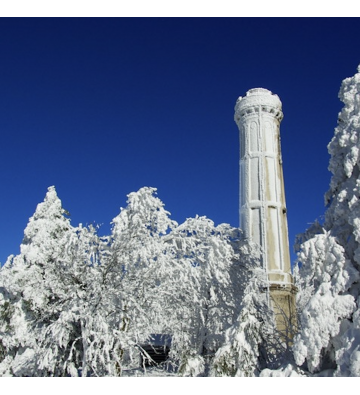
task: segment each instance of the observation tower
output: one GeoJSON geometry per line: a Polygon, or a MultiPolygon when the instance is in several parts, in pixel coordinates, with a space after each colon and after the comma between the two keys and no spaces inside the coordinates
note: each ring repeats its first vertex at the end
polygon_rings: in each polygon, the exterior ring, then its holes
{"type": "Polygon", "coordinates": [[[268,275],[271,302],[276,315],[277,325],[280,330],[286,324],[281,322],[294,316],[295,300],[295,290],[291,273],[291,268],[288,235],[287,217],[280,140],[280,123],[283,118],[282,104],[278,96],[266,89],[256,88],[248,91],[244,97],[239,97],[235,106],[235,121],[239,129],[240,142],[240,225],[246,238],[260,246],[261,256],[261,262],[268,275]]]}

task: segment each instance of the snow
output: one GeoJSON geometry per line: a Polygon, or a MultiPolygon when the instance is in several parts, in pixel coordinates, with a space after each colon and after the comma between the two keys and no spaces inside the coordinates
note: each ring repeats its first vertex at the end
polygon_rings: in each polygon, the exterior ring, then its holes
{"type": "Polygon", "coordinates": [[[252,267],[257,264],[252,257],[252,247],[241,239],[241,233],[225,224],[215,227],[213,222],[205,217],[190,218],[180,225],[171,220],[154,188],[145,187],[128,195],[128,204],[113,221],[112,233],[107,237],[98,237],[95,227],[71,226],[54,188],[50,186],[43,202],[38,205],[24,232],[25,236],[18,256],[11,257],[1,271],[1,341],[9,356],[0,363],[3,373],[24,376],[116,376],[141,368],[141,346],[149,342],[153,334],[170,333],[172,341],[170,356],[172,369],[185,376],[203,376],[210,362],[203,356],[204,350],[212,356],[224,341],[225,331],[231,327],[238,315],[243,286],[251,277],[252,267]]]}
{"type": "Polygon", "coordinates": [[[299,238],[298,253],[298,266],[294,272],[296,283],[299,289],[298,297],[299,320],[300,330],[294,342],[294,355],[296,363],[300,365],[306,361],[308,369],[312,372],[326,371],[336,376],[357,376],[359,372],[358,352],[360,343],[358,315],[359,317],[360,221],[360,155],[359,145],[360,139],[360,109],[359,105],[360,89],[360,72],[344,80],[339,93],[339,97],[344,106],[338,117],[338,123],[328,149],[331,156],[329,166],[332,176],[329,190],[324,197],[328,206],[323,227],[318,224],[299,238]],[[326,369],[327,364],[332,369],[326,369]]]}
{"type": "Polygon", "coordinates": [[[272,370],[267,368],[261,371],[261,372],[259,376],[262,377],[306,377],[306,375],[300,370],[298,366],[290,364],[288,364],[284,367],[282,367],[278,369],[272,370]]]}
{"type": "Polygon", "coordinates": [[[274,325],[274,318],[268,303],[268,278],[260,264],[258,247],[244,238],[242,232],[225,224],[217,226],[207,217],[188,218],[182,225],[173,221],[153,188],[145,187],[129,194],[127,204],[113,220],[111,235],[99,237],[95,227],[72,226],[53,186],[48,188],[44,201],[38,205],[25,230],[19,256],[11,255],[0,271],[0,376],[56,376],[143,377],[190,376],[331,377],[360,376],[360,65],[358,74],[343,81],[339,96],[344,103],[333,138],[328,147],[331,157],[329,166],[332,176],[329,190],[326,194],[327,209],[323,225],[316,223],[297,239],[298,258],[294,273],[297,289],[298,329],[291,346],[279,336],[274,325]],[[144,346],[160,333],[171,336],[171,348],[166,366],[144,369],[141,356],[144,346]]]}

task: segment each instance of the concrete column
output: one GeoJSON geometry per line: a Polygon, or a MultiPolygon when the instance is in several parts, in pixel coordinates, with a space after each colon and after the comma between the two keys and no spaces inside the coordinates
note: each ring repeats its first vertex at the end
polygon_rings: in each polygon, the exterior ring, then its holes
{"type": "MultiPolygon", "coordinates": [[[[280,140],[280,123],[283,117],[282,104],[278,96],[266,89],[256,88],[248,91],[245,97],[238,97],[235,108],[235,121],[239,129],[240,137],[240,226],[249,240],[258,244],[261,248],[261,259],[263,267],[267,270],[272,298],[278,293],[281,298],[289,296],[291,298],[286,303],[294,304],[294,299],[291,295],[294,291],[291,269],[283,173],[280,140]]],[[[273,299],[274,305],[278,302],[273,299]]]]}

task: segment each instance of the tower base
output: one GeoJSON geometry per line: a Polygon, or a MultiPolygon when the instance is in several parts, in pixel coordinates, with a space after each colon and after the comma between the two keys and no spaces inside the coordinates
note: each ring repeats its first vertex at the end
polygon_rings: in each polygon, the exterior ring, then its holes
{"type": "Polygon", "coordinates": [[[276,327],[279,333],[281,340],[287,344],[291,344],[293,337],[297,330],[296,298],[297,288],[291,283],[280,284],[278,283],[270,283],[269,292],[270,290],[270,299],[275,318],[276,327]]]}

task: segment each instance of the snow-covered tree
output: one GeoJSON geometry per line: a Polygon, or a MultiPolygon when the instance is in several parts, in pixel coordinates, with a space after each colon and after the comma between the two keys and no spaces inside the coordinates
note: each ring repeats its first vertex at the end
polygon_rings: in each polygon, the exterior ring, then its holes
{"type": "Polygon", "coordinates": [[[172,339],[170,359],[182,375],[203,375],[209,361],[223,343],[225,331],[233,324],[239,313],[240,300],[249,276],[245,262],[250,253],[250,249],[244,241],[237,252],[233,245],[238,245],[239,235],[234,236],[235,230],[227,225],[214,226],[213,222],[205,217],[188,218],[181,226],[171,220],[160,199],[155,196],[156,192],[155,188],[141,188],[138,192],[128,195],[128,204],[113,221],[110,252],[111,259],[113,290],[122,306],[123,327],[128,341],[127,353],[136,346],[141,351],[141,345],[146,343],[152,333],[164,333],[170,335],[172,339]],[[240,249],[242,256],[242,261],[238,259],[240,249]]]}
{"type": "MultiPolygon", "coordinates": [[[[171,220],[161,201],[156,195],[156,189],[146,187],[128,195],[127,205],[113,221],[112,234],[108,237],[99,238],[94,227],[71,227],[54,187],[50,187],[43,203],[39,204],[25,231],[25,235],[19,256],[10,257],[0,273],[1,353],[0,374],[22,376],[120,376],[126,368],[141,367],[146,353],[144,347],[154,333],[171,335],[172,343],[169,362],[183,376],[207,375],[218,348],[233,341],[236,336],[244,336],[250,346],[256,334],[251,330],[258,327],[250,317],[254,317],[256,295],[253,274],[257,265],[253,247],[243,240],[240,231],[225,224],[215,227],[213,222],[205,217],[188,218],[181,226],[171,220]]],[[[252,358],[256,366],[257,347],[252,358]]],[[[263,315],[260,325],[264,326],[263,315]]]]}
{"type": "Polygon", "coordinates": [[[53,296],[52,291],[55,268],[54,264],[62,255],[63,249],[62,241],[64,236],[71,228],[69,219],[64,216],[65,212],[57,195],[54,187],[50,187],[43,202],[38,205],[24,232],[24,238],[20,248],[20,254],[16,256],[10,256],[0,272],[1,298],[0,302],[1,314],[1,324],[0,335],[2,345],[6,351],[7,356],[2,364],[3,371],[9,374],[22,375],[31,375],[34,370],[34,356],[36,351],[38,338],[42,323],[51,319],[47,313],[49,305],[53,304],[53,296]]]}
{"type": "Polygon", "coordinates": [[[360,65],[357,74],[343,81],[339,94],[340,100],[344,103],[333,138],[327,147],[331,156],[329,169],[332,173],[330,188],[325,197],[327,208],[323,228],[318,224],[303,237],[303,242],[299,247],[298,267],[295,272],[296,283],[299,288],[298,301],[300,331],[294,343],[294,355],[298,365],[306,361],[310,372],[330,367],[336,369],[335,375],[357,375],[360,370],[359,352],[360,342],[359,321],[359,303],[360,237],[360,113],[360,65]]]}
{"type": "MultiPolygon", "coordinates": [[[[211,220],[205,217],[194,217],[187,220],[171,232],[167,238],[173,260],[172,270],[176,269],[174,278],[178,277],[177,272],[181,277],[181,281],[172,295],[169,306],[176,306],[170,328],[173,335],[172,349],[171,356],[179,361],[181,375],[198,375],[205,366],[205,359],[215,352],[223,340],[224,332],[232,323],[235,307],[231,292],[230,273],[234,252],[229,242],[225,229],[220,227],[216,228],[211,220]]],[[[171,294],[171,286],[167,290],[171,294]]]]}
{"type": "Polygon", "coordinates": [[[1,292],[0,296],[1,320],[1,343],[6,355],[0,366],[2,375],[31,376],[97,376],[117,375],[121,373],[121,359],[123,338],[119,329],[121,325],[121,303],[115,299],[112,284],[112,269],[109,248],[109,240],[97,237],[96,228],[79,226],[75,228],[70,226],[69,220],[63,216],[64,212],[54,187],[50,187],[43,203],[39,204],[25,231],[25,235],[19,256],[9,258],[7,263],[1,270],[1,292]]]}
{"type": "Polygon", "coordinates": [[[300,331],[295,340],[293,349],[297,364],[302,365],[306,359],[308,368],[312,372],[332,366],[330,361],[334,361],[334,347],[331,340],[339,333],[342,320],[350,318],[355,307],[354,298],[346,292],[357,274],[350,262],[345,256],[345,251],[337,242],[335,238],[327,232],[315,236],[304,243],[299,253],[298,259],[301,263],[301,267],[295,269],[296,284],[299,288],[298,297],[299,325],[300,331]]]}
{"type": "Polygon", "coordinates": [[[269,308],[268,300],[266,292],[266,280],[264,271],[259,268],[249,268],[252,275],[245,288],[240,308],[240,314],[232,326],[225,331],[225,341],[221,348],[218,349],[212,362],[211,371],[211,376],[228,376],[251,377],[258,374],[261,366],[260,362],[261,358],[262,348],[272,347],[265,342],[270,339],[270,335],[274,333],[274,319],[269,308]]]}
{"type": "MultiPolygon", "coordinates": [[[[113,294],[113,302],[121,307],[122,331],[126,333],[127,341],[126,352],[133,355],[135,348],[141,351],[141,345],[147,341],[152,333],[158,333],[161,329],[165,308],[163,301],[166,300],[168,291],[164,290],[164,280],[168,278],[171,261],[171,256],[166,253],[166,245],[164,236],[177,224],[169,218],[169,213],[164,209],[164,205],[156,195],[156,188],[143,187],[139,191],[129,194],[126,208],[122,208],[120,214],[113,219],[113,227],[111,237],[110,255],[108,266],[111,273],[109,279],[113,294]]],[[[173,281],[173,277],[169,277],[169,282],[173,281]]]]}
{"type": "MultiPolygon", "coordinates": [[[[253,336],[258,336],[248,326],[247,318],[256,311],[255,305],[264,307],[256,316],[260,323],[262,335],[265,335],[264,323],[271,326],[271,319],[268,315],[265,274],[259,267],[255,245],[251,245],[243,239],[240,231],[225,224],[215,227],[212,221],[205,217],[198,217],[188,219],[168,235],[169,241],[174,246],[175,262],[180,263],[180,271],[184,280],[182,287],[171,302],[176,305],[176,315],[172,321],[176,325],[171,328],[173,336],[171,356],[179,362],[179,373],[186,376],[206,375],[211,374],[225,375],[232,373],[221,364],[219,354],[230,346],[236,333],[250,343],[253,336]],[[243,301],[246,294],[246,302],[243,301]]],[[[256,345],[264,344],[263,336],[256,345]]],[[[258,357],[256,353],[254,367],[258,364],[258,357]]]]}
{"type": "MultiPolygon", "coordinates": [[[[333,174],[329,190],[326,196],[329,205],[325,219],[325,226],[345,249],[346,255],[358,272],[360,271],[360,206],[359,202],[360,196],[360,65],[356,74],[352,77],[345,79],[342,84],[339,95],[340,99],[345,105],[339,115],[338,124],[333,138],[328,147],[331,156],[329,169],[333,174]]],[[[335,356],[338,366],[336,374],[341,375],[351,375],[358,376],[360,371],[360,335],[358,318],[360,314],[360,291],[359,274],[353,276],[352,283],[349,293],[354,296],[356,304],[356,310],[350,320],[343,322],[335,347],[335,356]]]]}
{"type": "Polygon", "coordinates": [[[357,72],[353,77],[348,78],[343,81],[339,94],[339,98],[345,104],[338,117],[338,124],[335,130],[334,136],[328,146],[330,157],[329,169],[332,173],[330,188],[325,197],[328,208],[325,215],[325,228],[330,229],[333,234],[341,245],[346,246],[346,253],[359,270],[360,268],[360,250],[359,246],[360,240],[360,204],[359,200],[360,196],[360,65],[357,72]]]}
{"type": "Polygon", "coordinates": [[[118,374],[121,366],[120,355],[121,350],[119,337],[115,336],[116,326],[112,316],[114,309],[109,297],[107,273],[107,256],[106,243],[97,236],[96,231],[92,226],[87,228],[80,225],[68,232],[62,258],[55,263],[56,269],[52,291],[54,302],[51,306],[53,313],[51,321],[44,325],[39,336],[38,347],[36,354],[38,371],[40,376],[113,376],[118,374]]]}
{"type": "Polygon", "coordinates": [[[172,338],[172,348],[171,355],[173,363],[180,366],[183,374],[188,374],[185,365],[192,364],[191,360],[201,360],[203,365],[204,347],[219,341],[223,331],[222,327],[230,325],[234,307],[232,298],[227,293],[227,302],[224,301],[225,289],[229,288],[229,269],[232,257],[232,249],[227,240],[214,226],[213,222],[203,217],[189,219],[179,226],[171,220],[160,199],[155,196],[157,189],[144,187],[137,192],[128,195],[128,204],[113,221],[110,252],[113,268],[113,287],[121,299],[124,328],[129,339],[141,350],[141,345],[146,343],[152,333],[163,333],[170,334],[172,338]],[[215,318],[220,315],[221,319],[215,318]]]}

